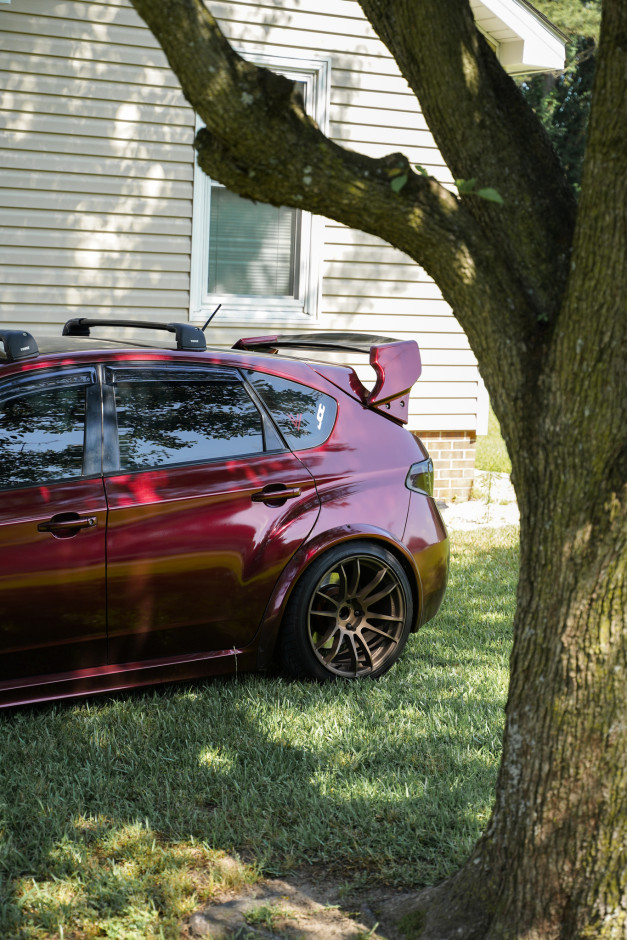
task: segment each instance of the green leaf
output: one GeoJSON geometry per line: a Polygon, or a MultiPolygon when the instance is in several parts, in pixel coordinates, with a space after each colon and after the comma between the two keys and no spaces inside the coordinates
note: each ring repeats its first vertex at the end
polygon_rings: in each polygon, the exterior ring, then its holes
{"type": "Polygon", "coordinates": [[[481,188],[483,189],[477,190],[476,195],[483,199],[502,205],[505,203],[501,195],[493,188],[481,188]]]}
{"type": "Polygon", "coordinates": [[[418,164],[414,164],[414,168],[422,175],[425,177],[429,177],[429,174],[427,170],[422,166],[418,164]]]}
{"type": "Polygon", "coordinates": [[[460,194],[465,194],[472,193],[476,186],[477,182],[476,178],[466,180],[462,178],[455,180],[455,184],[460,194]]]}
{"type": "Polygon", "coordinates": [[[477,179],[474,178],[466,180],[461,178],[454,181],[460,195],[467,194],[472,194],[488,201],[503,205],[504,201],[498,191],[491,187],[476,189],[477,179]]]}
{"type": "Polygon", "coordinates": [[[408,175],[404,173],[394,177],[390,182],[390,186],[395,193],[399,193],[403,188],[406,184],[408,180],[408,175]]]}

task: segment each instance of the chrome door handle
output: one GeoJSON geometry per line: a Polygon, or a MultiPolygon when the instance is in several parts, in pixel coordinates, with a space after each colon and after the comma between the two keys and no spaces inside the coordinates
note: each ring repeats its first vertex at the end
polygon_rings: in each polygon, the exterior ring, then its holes
{"type": "Polygon", "coordinates": [[[95,516],[69,518],[70,514],[63,514],[58,517],[53,517],[47,522],[42,522],[37,525],[38,532],[66,532],[69,530],[89,528],[96,526],[97,520],[95,516]]]}

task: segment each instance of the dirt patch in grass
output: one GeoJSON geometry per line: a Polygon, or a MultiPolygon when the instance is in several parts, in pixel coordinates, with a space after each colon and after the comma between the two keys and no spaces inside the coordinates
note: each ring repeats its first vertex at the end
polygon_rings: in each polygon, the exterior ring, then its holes
{"type": "Polygon", "coordinates": [[[417,935],[418,923],[414,910],[418,892],[405,892],[379,887],[373,889],[364,887],[347,892],[336,880],[321,871],[316,873],[293,874],[289,882],[279,879],[264,880],[237,893],[226,894],[192,916],[185,925],[181,936],[190,939],[204,937],[210,940],[322,940],[410,940],[417,935]]]}
{"type": "Polygon", "coordinates": [[[464,531],[483,528],[499,528],[519,525],[519,512],[515,494],[509,474],[476,470],[471,500],[461,502],[442,502],[438,504],[448,530],[453,531],[464,531]]]}

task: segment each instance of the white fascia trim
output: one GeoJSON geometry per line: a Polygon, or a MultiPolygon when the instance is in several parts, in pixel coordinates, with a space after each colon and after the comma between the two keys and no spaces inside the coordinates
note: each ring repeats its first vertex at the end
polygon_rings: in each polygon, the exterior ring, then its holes
{"type": "Polygon", "coordinates": [[[552,26],[526,3],[519,0],[481,0],[473,4],[476,15],[483,9],[500,21],[501,27],[498,31],[505,35],[490,37],[497,45],[499,62],[509,73],[527,73],[533,71],[551,71],[563,69],[565,60],[565,38],[556,27],[552,26]]]}

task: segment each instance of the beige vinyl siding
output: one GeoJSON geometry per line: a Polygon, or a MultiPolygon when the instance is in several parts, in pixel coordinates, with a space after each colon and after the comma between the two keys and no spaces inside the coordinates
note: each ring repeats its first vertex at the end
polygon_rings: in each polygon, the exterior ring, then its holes
{"type": "MultiPolygon", "coordinates": [[[[478,378],[475,360],[466,337],[432,279],[403,253],[372,236],[351,230],[333,223],[327,223],[326,230],[323,294],[323,308],[332,328],[340,328],[346,308],[355,310],[350,327],[401,338],[415,338],[419,342],[423,367],[422,377],[414,388],[410,403],[411,427],[421,431],[475,430],[477,419],[478,378]]],[[[366,379],[367,373],[362,367],[358,372],[366,379]]]]}
{"type": "MultiPolygon", "coordinates": [[[[0,140],[0,301],[3,321],[14,325],[60,324],[70,316],[139,317],[168,321],[188,319],[194,162],[193,143],[194,117],[160,49],[127,0],[12,0],[10,7],[0,8],[0,120],[3,130],[0,140]]],[[[434,283],[411,259],[376,238],[326,220],[320,252],[321,294],[318,318],[296,322],[269,318],[263,323],[213,321],[210,342],[229,345],[239,336],[285,329],[359,330],[419,340],[424,372],[412,395],[411,427],[423,431],[472,431],[476,426],[478,374],[467,340],[434,283]]],[[[292,58],[330,58],[329,134],[338,142],[376,157],[400,150],[446,185],[452,181],[411,91],[354,0],[280,0],[208,2],[227,35],[244,55],[270,54],[292,58]]],[[[360,375],[372,377],[371,369],[360,365],[360,375]]]]}
{"type": "Polygon", "coordinates": [[[0,9],[0,86],[2,90],[0,117],[0,302],[3,322],[15,325],[59,325],[72,316],[184,319],[188,318],[194,118],[157,43],[127,2],[80,3],[69,0],[14,0],[10,7],[0,9]]]}

